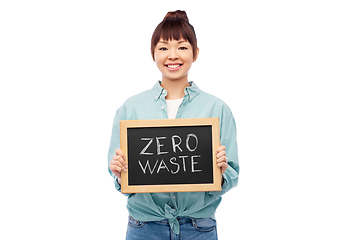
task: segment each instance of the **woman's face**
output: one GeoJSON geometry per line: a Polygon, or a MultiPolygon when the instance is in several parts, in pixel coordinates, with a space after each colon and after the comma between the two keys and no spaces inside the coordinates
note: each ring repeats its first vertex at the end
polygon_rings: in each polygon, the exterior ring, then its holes
{"type": "Polygon", "coordinates": [[[163,76],[163,80],[187,80],[188,72],[190,69],[193,62],[195,62],[196,58],[194,60],[193,54],[192,45],[187,41],[183,39],[177,40],[171,40],[167,41],[160,39],[155,48],[154,54],[154,58],[157,65],[163,76]]]}

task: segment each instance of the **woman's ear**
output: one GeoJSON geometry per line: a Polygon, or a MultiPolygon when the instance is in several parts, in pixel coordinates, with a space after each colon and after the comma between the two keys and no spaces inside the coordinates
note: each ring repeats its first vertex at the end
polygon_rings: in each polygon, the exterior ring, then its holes
{"type": "Polygon", "coordinates": [[[196,54],[193,60],[194,63],[197,59],[199,54],[199,48],[197,48],[196,54]]]}

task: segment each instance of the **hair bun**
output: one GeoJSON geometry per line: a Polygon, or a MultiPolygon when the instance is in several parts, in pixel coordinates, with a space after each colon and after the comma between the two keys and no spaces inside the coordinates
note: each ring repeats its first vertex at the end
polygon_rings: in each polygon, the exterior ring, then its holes
{"type": "Polygon", "coordinates": [[[187,21],[188,23],[189,21],[189,20],[185,11],[178,10],[176,11],[171,11],[167,13],[163,20],[170,18],[181,18],[187,21]]]}

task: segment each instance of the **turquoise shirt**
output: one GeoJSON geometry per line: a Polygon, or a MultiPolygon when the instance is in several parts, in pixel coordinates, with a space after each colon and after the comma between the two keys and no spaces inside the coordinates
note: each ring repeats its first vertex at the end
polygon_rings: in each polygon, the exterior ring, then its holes
{"type": "MultiPolygon", "coordinates": [[[[218,117],[220,121],[220,143],[226,147],[227,162],[229,166],[223,175],[224,181],[222,185],[222,190],[218,192],[189,192],[167,193],[147,193],[125,194],[128,198],[127,203],[127,207],[130,216],[139,221],[156,221],[168,219],[172,230],[177,234],[179,233],[179,224],[176,217],[187,217],[195,219],[215,218],[215,212],[221,201],[221,196],[232,188],[236,186],[238,181],[239,168],[238,161],[238,151],[236,137],[236,125],[231,111],[227,105],[221,100],[200,90],[193,82],[188,82],[191,86],[184,89],[185,96],[177,112],[176,118],[203,118],[218,117]]],[[[115,154],[115,150],[120,148],[120,139],[119,120],[126,120],[149,119],[167,119],[167,107],[165,99],[167,92],[161,85],[160,80],[153,88],[129,98],[125,102],[116,112],[112,129],[112,133],[108,157],[108,167],[112,158],[115,154]]],[[[121,192],[121,186],[118,184],[116,176],[108,169],[114,180],[116,189],[121,192]]]]}

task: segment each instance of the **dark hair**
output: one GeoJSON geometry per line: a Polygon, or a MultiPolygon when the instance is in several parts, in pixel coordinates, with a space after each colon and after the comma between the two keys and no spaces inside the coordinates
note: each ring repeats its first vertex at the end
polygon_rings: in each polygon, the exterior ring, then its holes
{"type": "Polygon", "coordinates": [[[155,60],[154,55],[155,47],[161,38],[166,41],[173,40],[178,40],[183,39],[188,41],[192,45],[193,51],[193,57],[195,60],[197,53],[197,41],[195,31],[193,27],[189,22],[189,20],[185,11],[178,10],[173,12],[168,12],[162,22],[158,25],[154,31],[151,41],[151,51],[153,59],[155,60]]]}

